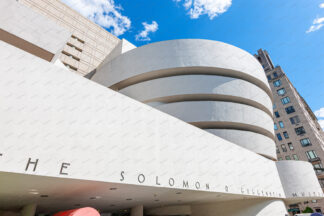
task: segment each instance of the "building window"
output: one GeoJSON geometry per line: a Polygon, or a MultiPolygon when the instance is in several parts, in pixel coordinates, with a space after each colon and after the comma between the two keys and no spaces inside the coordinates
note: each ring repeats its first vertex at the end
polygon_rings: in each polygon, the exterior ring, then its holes
{"type": "Polygon", "coordinates": [[[278,117],[279,119],[280,115],[278,111],[276,111],[274,112],[274,113],[277,119],[278,117]]]}
{"type": "Polygon", "coordinates": [[[285,139],[289,139],[289,136],[287,131],[284,131],[283,134],[285,138],[285,139]]]}
{"type": "Polygon", "coordinates": [[[281,147],[283,152],[287,152],[287,149],[284,143],[283,145],[282,143],[281,147]]]}
{"type": "Polygon", "coordinates": [[[282,97],[281,101],[283,105],[290,103],[290,99],[288,96],[283,98],[282,97]]]}
{"type": "Polygon", "coordinates": [[[282,139],[282,137],[280,133],[277,133],[276,135],[279,141],[283,140],[282,139]]]}
{"type": "Polygon", "coordinates": [[[270,80],[271,80],[271,75],[267,75],[267,79],[270,80]]]}
{"type": "Polygon", "coordinates": [[[291,124],[296,124],[300,122],[300,120],[298,116],[295,116],[290,118],[289,117],[291,124]]]}
{"type": "Polygon", "coordinates": [[[306,154],[309,160],[310,158],[310,160],[313,159],[317,158],[317,156],[314,150],[309,150],[311,151],[307,151],[306,154]]]}
{"type": "Polygon", "coordinates": [[[278,76],[277,72],[274,72],[273,74],[274,78],[277,78],[278,76]]]}
{"type": "Polygon", "coordinates": [[[71,58],[72,58],[77,61],[81,61],[79,60],[81,59],[65,51],[62,51],[63,54],[71,58]]]}
{"type": "Polygon", "coordinates": [[[84,44],[86,42],[82,40],[74,35],[70,36],[75,39],[84,44]]]}
{"type": "Polygon", "coordinates": [[[63,63],[66,67],[71,69],[77,71],[77,68],[72,66],[73,65],[68,64],[64,62],[63,63]]]}
{"type": "Polygon", "coordinates": [[[292,156],[294,160],[299,160],[298,156],[295,154],[292,155],[292,156]]]}
{"type": "Polygon", "coordinates": [[[297,127],[299,128],[295,128],[295,131],[297,135],[301,135],[306,133],[305,129],[303,128],[305,127],[297,127]]]}
{"type": "Polygon", "coordinates": [[[273,109],[276,109],[276,104],[274,102],[273,107],[273,109]]]}
{"type": "Polygon", "coordinates": [[[303,138],[305,139],[301,139],[300,142],[303,147],[310,146],[311,144],[310,140],[308,139],[310,138],[303,138]]]}
{"type": "Polygon", "coordinates": [[[291,142],[287,144],[290,150],[294,150],[294,148],[291,142]]]}
{"type": "Polygon", "coordinates": [[[82,49],[79,48],[70,43],[67,43],[67,45],[75,49],[80,52],[82,52],[82,49]]]}
{"type": "Polygon", "coordinates": [[[276,123],[274,123],[274,130],[277,130],[278,128],[276,123]]]}
{"type": "Polygon", "coordinates": [[[278,159],[279,161],[283,160],[282,157],[279,157],[278,159]]]}
{"type": "Polygon", "coordinates": [[[290,107],[286,107],[285,110],[287,114],[289,114],[295,112],[295,110],[293,106],[288,106],[290,107]]]}
{"type": "Polygon", "coordinates": [[[282,89],[277,90],[277,94],[280,96],[284,95],[286,92],[284,88],[280,88],[282,89]]]}
{"type": "Polygon", "coordinates": [[[280,128],[284,128],[284,123],[281,121],[279,121],[279,124],[280,128]]]}
{"type": "Polygon", "coordinates": [[[273,82],[274,87],[278,87],[281,86],[281,81],[279,80],[277,80],[273,82]]]}
{"type": "Polygon", "coordinates": [[[313,166],[316,173],[322,173],[324,171],[323,168],[322,164],[320,163],[316,164],[313,165],[313,166]]]}
{"type": "Polygon", "coordinates": [[[288,155],[289,156],[285,156],[286,161],[287,160],[291,160],[290,156],[288,155]]]}
{"type": "Polygon", "coordinates": [[[278,155],[280,152],[279,148],[278,147],[277,145],[276,147],[276,151],[278,155]]]}
{"type": "Polygon", "coordinates": [[[324,179],[319,179],[319,182],[322,188],[324,188],[324,179]]]}

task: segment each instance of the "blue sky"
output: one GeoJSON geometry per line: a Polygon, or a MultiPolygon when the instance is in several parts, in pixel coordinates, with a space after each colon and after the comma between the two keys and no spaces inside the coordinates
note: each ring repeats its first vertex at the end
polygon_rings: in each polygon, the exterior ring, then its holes
{"type": "Polygon", "coordinates": [[[201,38],[226,42],[241,48],[253,54],[260,48],[267,49],[275,65],[281,65],[283,69],[297,89],[316,113],[324,126],[324,0],[200,0],[76,0],[62,0],[72,7],[119,37],[124,38],[137,46],[159,41],[186,38],[201,38]]]}

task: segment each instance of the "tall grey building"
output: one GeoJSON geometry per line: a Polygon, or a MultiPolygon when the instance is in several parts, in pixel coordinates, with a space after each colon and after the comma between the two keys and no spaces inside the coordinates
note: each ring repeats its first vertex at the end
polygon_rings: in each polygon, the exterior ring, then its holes
{"type": "MultiPolygon", "coordinates": [[[[317,121],[316,117],[302,96],[298,92],[292,84],[289,79],[280,66],[274,66],[267,51],[260,49],[255,56],[259,61],[263,67],[269,82],[273,95],[274,128],[276,137],[275,138],[278,160],[298,160],[309,161],[313,166],[315,170],[322,189],[324,188],[324,174],[323,170],[324,148],[323,132],[317,121]]],[[[296,204],[290,207],[303,209],[307,206],[311,207],[315,212],[324,212],[324,200],[312,200],[296,204]]]]}

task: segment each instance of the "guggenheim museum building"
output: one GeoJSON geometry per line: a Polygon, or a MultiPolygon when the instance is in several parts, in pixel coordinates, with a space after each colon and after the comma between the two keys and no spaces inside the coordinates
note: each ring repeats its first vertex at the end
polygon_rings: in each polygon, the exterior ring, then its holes
{"type": "MultiPolygon", "coordinates": [[[[310,163],[299,161],[277,161],[274,137],[272,106],[272,94],[262,67],[255,57],[241,49],[222,42],[196,39],[172,40],[149,44],[137,48],[124,39],[115,38],[113,46],[98,65],[85,76],[70,71],[75,69],[61,58],[65,46],[77,37],[75,33],[19,2],[1,0],[0,86],[0,214],[14,216],[51,215],[59,211],[92,206],[103,215],[164,216],[288,216],[287,206],[292,203],[323,198],[323,193],[310,163]]],[[[79,42],[87,43],[87,39],[80,39],[79,42]]]]}

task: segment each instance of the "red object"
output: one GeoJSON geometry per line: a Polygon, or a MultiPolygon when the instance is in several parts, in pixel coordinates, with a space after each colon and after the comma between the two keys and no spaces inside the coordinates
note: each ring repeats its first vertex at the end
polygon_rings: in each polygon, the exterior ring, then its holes
{"type": "Polygon", "coordinates": [[[99,212],[95,209],[90,207],[87,207],[83,208],[75,209],[64,211],[62,211],[55,214],[52,216],[100,216],[99,212]]]}

